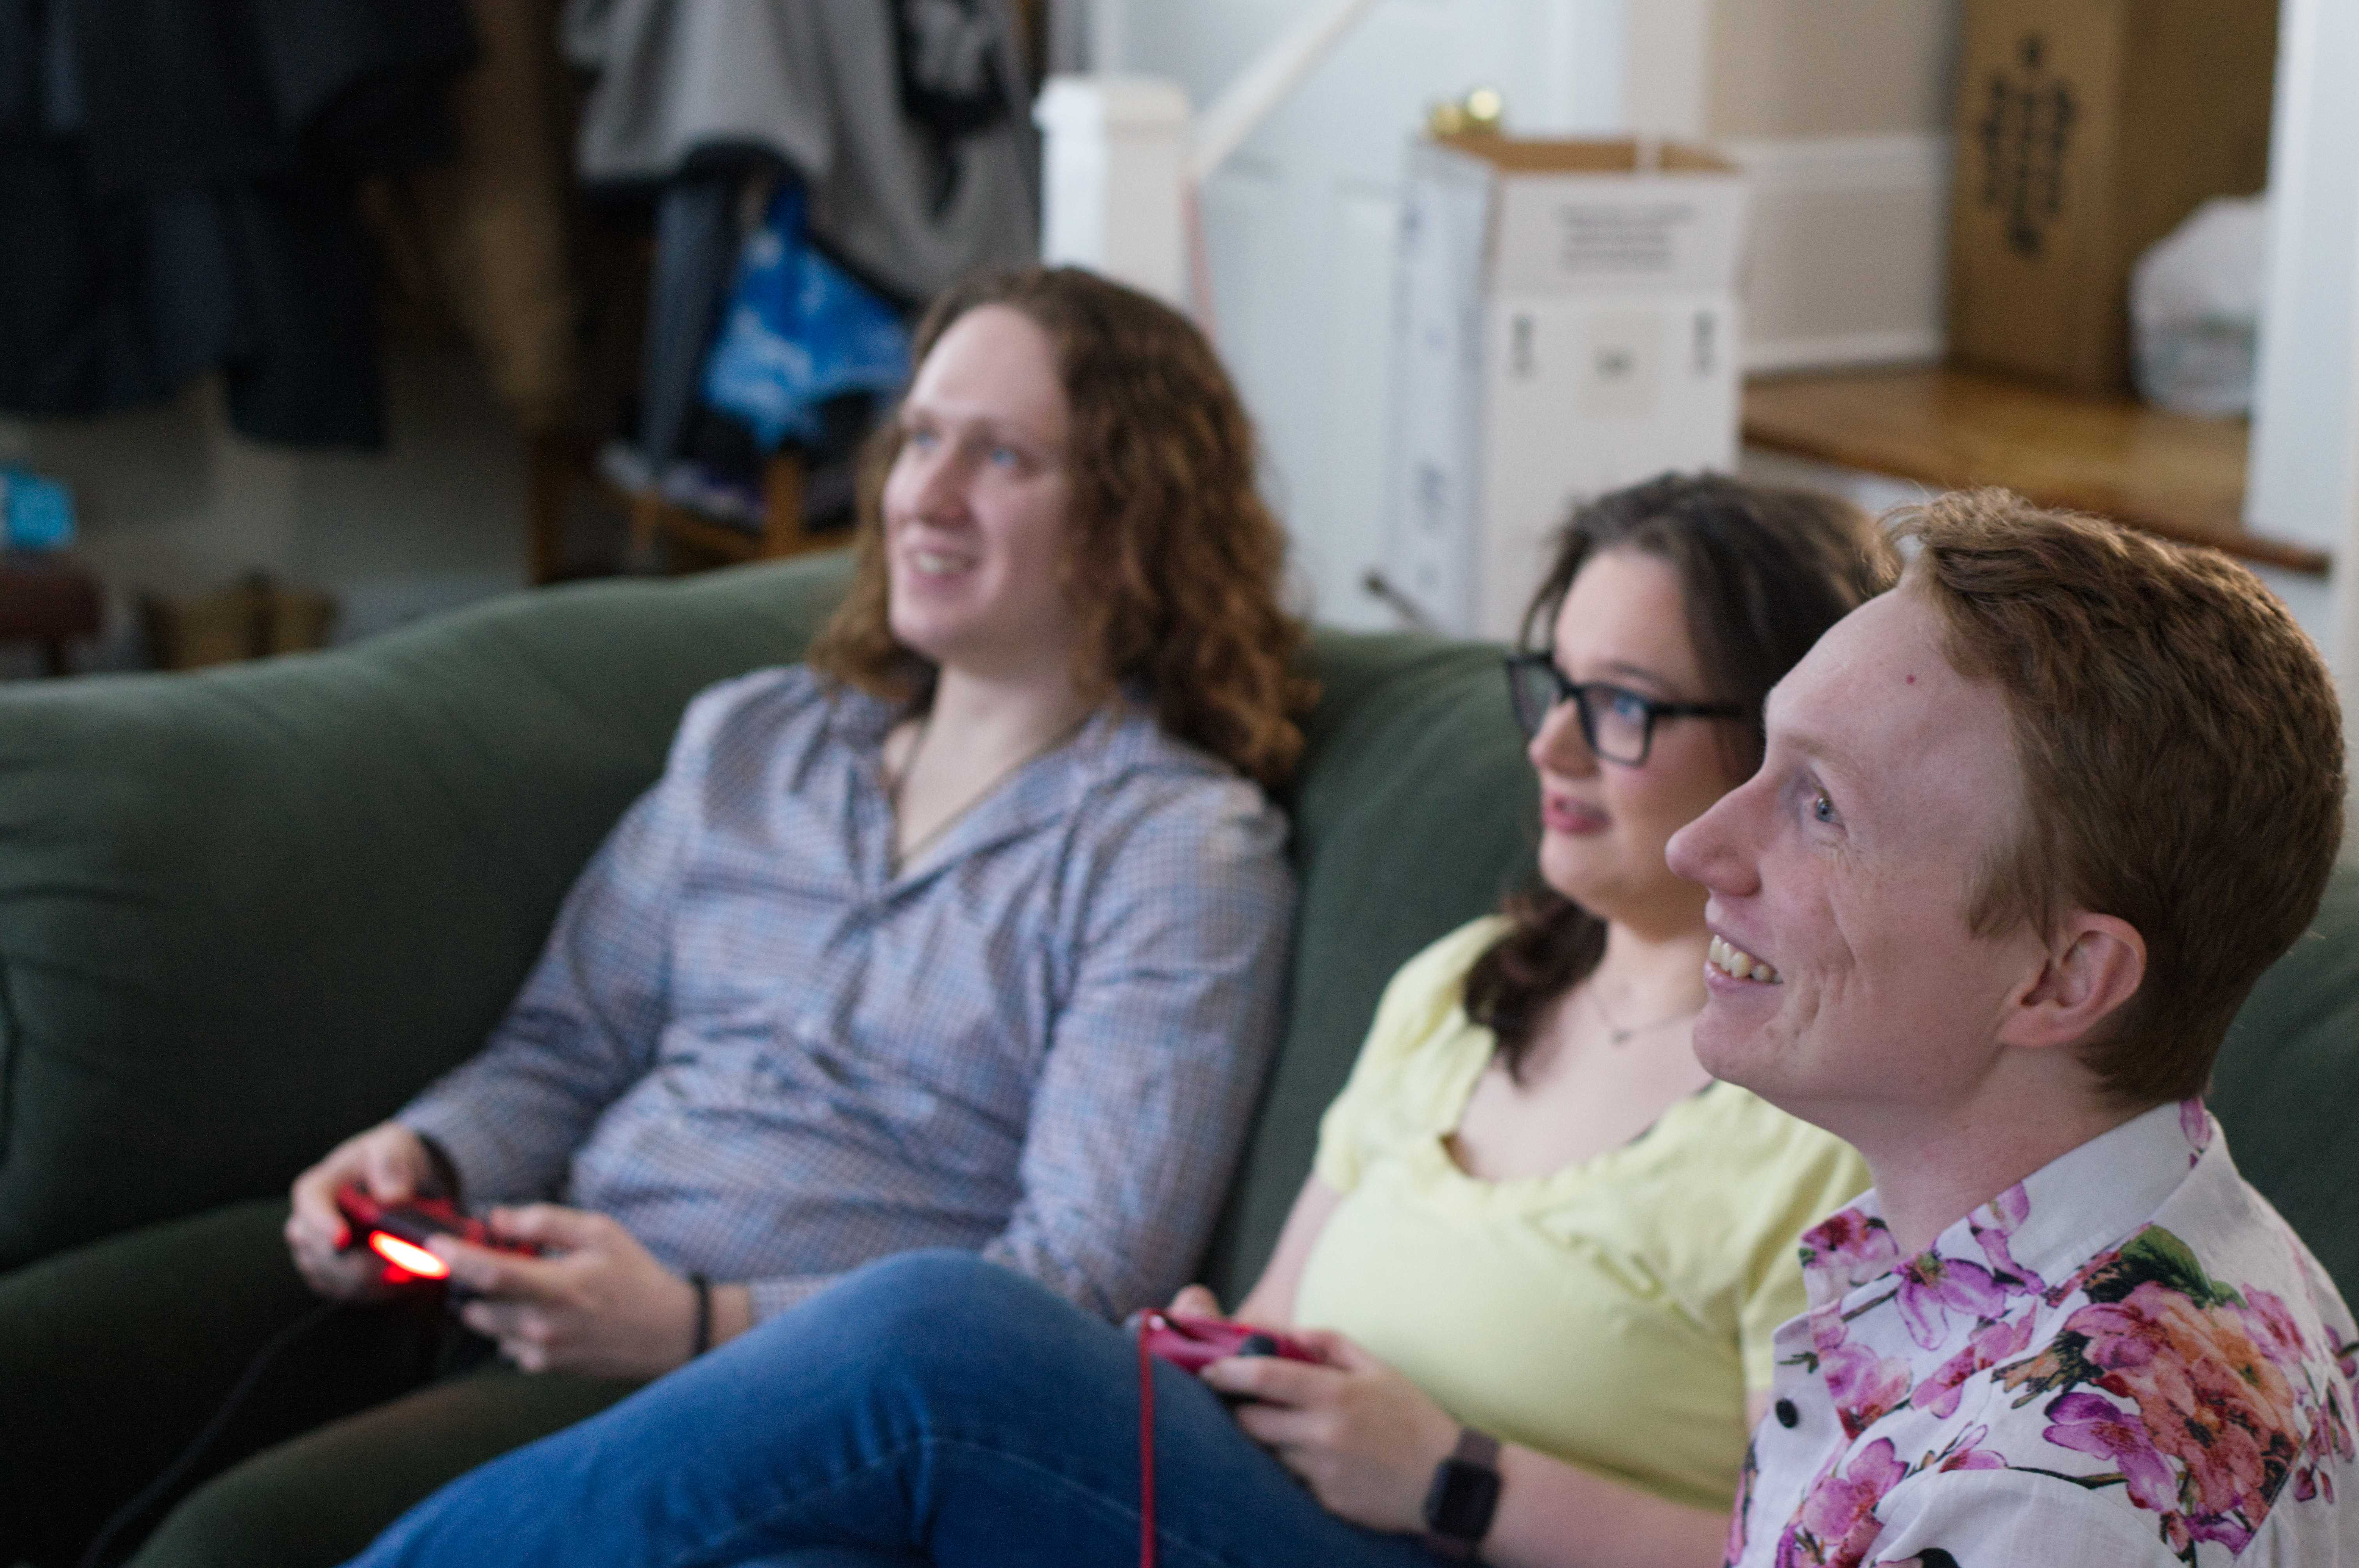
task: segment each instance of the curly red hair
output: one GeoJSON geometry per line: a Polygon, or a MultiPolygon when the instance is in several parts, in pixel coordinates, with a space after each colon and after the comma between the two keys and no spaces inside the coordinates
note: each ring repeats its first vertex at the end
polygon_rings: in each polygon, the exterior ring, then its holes
{"type": "MultiPolygon", "coordinates": [[[[1299,719],[1317,693],[1296,668],[1304,630],[1280,605],[1287,539],[1256,488],[1256,439],[1249,417],[1210,342],[1185,317],[1147,296],[1078,268],[1020,268],[957,284],[935,301],[919,325],[913,348],[919,362],[957,319],[985,304],[1018,309],[1049,337],[1071,415],[1073,489],[1068,586],[1080,630],[1076,642],[1084,691],[1103,700],[1128,683],[1143,686],[1163,730],[1223,759],[1245,775],[1272,787],[1289,777],[1304,745],[1299,719]]],[[[821,672],[893,701],[922,704],[930,694],[935,666],[892,634],[880,500],[883,476],[900,450],[898,425],[888,422],[871,445],[863,482],[852,589],[807,656],[821,672]]]]}

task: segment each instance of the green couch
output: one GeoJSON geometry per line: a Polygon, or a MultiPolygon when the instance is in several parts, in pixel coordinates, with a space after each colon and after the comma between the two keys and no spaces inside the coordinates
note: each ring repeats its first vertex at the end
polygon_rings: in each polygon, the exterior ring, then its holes
{"type": "MultiPolygon", "coordinates": [[[[842,566],[826,560],[731,570],[681,582],[611,582],[516,596],[352,649],[193,675],[18,685],[0,690],[0,1272],[125,1228],[282,1189],[298,1170],[475,1050],[519,984],[571,881],[623,808],[656,778],[683,704],[712,680],[796,657],[842,588],[842,566]]],[[[1326,695],[1310,725],[1310,763],[1294,793],[1297,859],[1305,872],[1289,1035],[1212,1271],[1224,1285],[1244,1281],[1266,1249],[1309,1162],[1315,1117],[1341,1083],[1386,977],[1431,937],[1492,905],[1529,854],[1532,790],[1490,650],[1406,637],[1322,636],[1314,657],[1326,695]]]]}
{"type": "MultiPolygon", "coordinates": [[[[592,585],[514,597],[345,651],[197,675],[17,685],[0,691],[0,1274],[102,1237],[238,1199],[278,1193],[299,1168],[475,1049],[531,963],[561,894],[610,824],[658,773],[678,714],[693,691],[733,672],[793,659],[842,587],[842,567],[827,561],[742,568],[687,581],[592,585]]],[[[1324,691],[1291,806],[1302,888],[1288,1032],[1204,1274],[1225,1295],[1250,1282],[1309,1164],[1318,1112],[1340,1086],[1385,979],[1410,953],[1495,902],[1529,863],[1532,788],[1490,649],[1413,637],[1328,634],[1311,652],[1324,691]]],[[[2359,1288],[2359,877],[2343,872],[2315,933],[2266,979],[2231,1038],[2214,1099],[2245,1171],[2301,1230],[2351,1294],[2359,1288]]]]}

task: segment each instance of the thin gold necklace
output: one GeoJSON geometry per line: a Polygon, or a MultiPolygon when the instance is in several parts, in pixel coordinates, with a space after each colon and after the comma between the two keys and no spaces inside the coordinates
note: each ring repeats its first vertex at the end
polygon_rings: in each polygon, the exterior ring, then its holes
{"type": "MultiPolygon", "coordinates": [[[[1086,724],[1093,710],[1085,712],[1066,730],[1001,769],[943,819],[905,849],[897,849],[894,858],[895,874],[915,862],[918,857],[1015,773],[1070,741],[1086,724]]],[[[929,735],[932,712],[930,706],[919,719],[918,729],[900,764],[887,784],[886,797],[892,813],[897,841],[905,785],[929,735]]]]}
{"type": "Polygon", "coordinates": [[[1608,1029],[1609,1046],[1619,1047],[1632,1038],[1692,1017],[1701,1011],[1701,1003],[1647,1023],[1625,1027],[1618,1024],[1605,1007],[1593,983],[1582,988],[1583,995],[1608,1029]]]}

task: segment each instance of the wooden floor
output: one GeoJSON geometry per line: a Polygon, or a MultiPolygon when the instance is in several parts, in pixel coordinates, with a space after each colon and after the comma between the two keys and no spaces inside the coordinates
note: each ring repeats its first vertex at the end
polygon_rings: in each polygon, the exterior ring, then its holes
{"type": "Polygon", "coordinates": [[[1989,375],[1941,368],[1814,373],[1755,380],[1744,392],[1743,433],[1747,443],[1840,466],[1911,479],[1941,488],[2002,484],[2041,504],[2091,511],[2179,540],[2211,545],[2252,560],[2306,572],[2325,573],[2330,557],[2311,546],[2248,534],[2241,524],[2248,427],[2240,419],[2203,419],[2156,410],[2128,398],[2098,401],[1989,375]]]}

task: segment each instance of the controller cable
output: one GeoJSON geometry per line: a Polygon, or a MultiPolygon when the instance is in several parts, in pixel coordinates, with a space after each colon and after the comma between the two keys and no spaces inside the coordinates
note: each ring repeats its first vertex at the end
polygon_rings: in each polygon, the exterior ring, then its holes
{"type": "Polygon", "coordinates": [[[345,1307],[345,1303],[325,1300],[280,1330],[251,1360],[218,1410],[196,1437],[161,1474],[108,1519],[80,1560],[77,1568],[99,1568],[115,1540],[186,1477],[227,1427],[230,1421],[260,1383],[263,1373],[290,1346],[345,1307]]]}
{"type": "Polygon", "coordinates": [[[1140,1568],[1157,1568],[1158,1550],[1155,1490],[1155,1422],[1154,1357],[1149,1349],[1148,1329],[1160,1325],[1161,1314],[1148,1314],[1136,1328],[1140,1396],[1140,1512],[1141,1527],[1140,1568]]]}
{"type": "MultiPolygon", "coordinates": [[[[1156,1498],[1154,1352],[1149,1349],[1149,1332],[1171,1327],[1165,1313],[1149,1310],[1136,1314],[1125,1325],[1136,1338],[1139,1384],[1140,1519],[1141,1522],[1140,1568],[1158,1568],[1158,1534],[1156,1498]]],[[[1278,1341],[1267,1333],[1256,1332],[1246,1336],[1233,1354],[1243,1357],[1264,1357],[1278,1355],[1278,1341]]]]}

